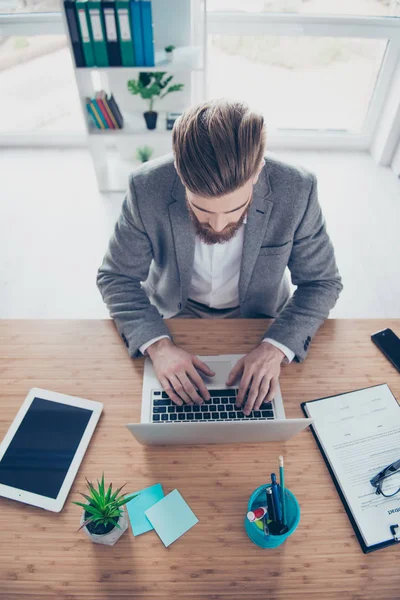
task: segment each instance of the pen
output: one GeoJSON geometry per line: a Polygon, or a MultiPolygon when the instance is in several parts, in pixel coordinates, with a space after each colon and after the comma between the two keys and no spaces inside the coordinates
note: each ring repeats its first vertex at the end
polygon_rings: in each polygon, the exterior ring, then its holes
{"type": "MultiPolygon", "coordinates": [[[[273,496],[272,487],[267,487],[266,490],[268,513],[269,519],[267,523],[270,534],[275,535],[279,535],[280,533],[281,527],[280,523],[277,522],[274,503],[273,500],[273,496]]],[[[265,523],[265,516],[264,521],[265,523]]]]}
{"type": "Polygon", "coordinates": [[[282,518],[282,525],[285,526],[286,522],[286,516],[285,495],[284,472],[284,463],[283,456],[279,456],[279,469],[280,485],[281,498],[282,518]]]}
{"type": "Polygon", "coordinates": [[[276,517],[275,508],[273,501],[272,495],[272,491],[271,487],[267,488],[266,487],[267,508],[268,517],[270,521],[276,521],[276,517]]]}
{"type": "Polygon", "coordinates": [[[271,486],[272,492],[272,496],[275,509],[276,519],[279,523],[282,523],[282,515],[280,502],[279,491],[279,487],[276,481],[276,477],[275,473],[271,473],[271,480],[272,484],[271,486]]]}

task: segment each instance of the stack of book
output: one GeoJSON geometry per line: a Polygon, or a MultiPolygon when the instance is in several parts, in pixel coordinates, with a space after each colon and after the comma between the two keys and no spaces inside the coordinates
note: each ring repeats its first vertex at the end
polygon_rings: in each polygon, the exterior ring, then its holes
{"type": "Polygon", "coordinates": [[[153,34],[152,9],[151,0],[64,0],[64,6],[76,67],[155,66],[153,34]]]}
{"type": "Polygon", "coordinates": [[[112,94],[109,96],[103,91],[96,93],[95,99],[86,98],[86,107],[94,126],[99,129],[123,129],[123,117],[112,94]]]}

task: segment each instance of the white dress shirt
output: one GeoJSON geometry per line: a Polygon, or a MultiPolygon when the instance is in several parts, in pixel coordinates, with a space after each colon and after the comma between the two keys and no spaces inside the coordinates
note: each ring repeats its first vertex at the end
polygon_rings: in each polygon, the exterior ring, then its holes
{"type": "MultiPolygon", "coordinates": [[[[239,279],[244,237],[245,219],[235,236],[229,241],[222,244],[207,245],[196,235],[193,270],[189,294],[190,299],[215,309],[225,309],[239,306],[239,279]]],[[[268,342],[280,349],[286,356],[284,362],[291,362],[295,356],[294,352],[279,342],[267,337],[261,342],[268,342]]],[[[143,355],[145,350],[153,343],[167,336],[163,335],[153,339],[139,347],[143,355]]]]}

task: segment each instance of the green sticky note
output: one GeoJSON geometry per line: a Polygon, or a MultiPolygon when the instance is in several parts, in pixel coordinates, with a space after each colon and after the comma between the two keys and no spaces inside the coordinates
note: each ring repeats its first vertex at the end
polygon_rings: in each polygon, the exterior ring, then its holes
{"type": "Polygon", "coordinates": [[[139,491],[137,496],[130,501],[126,505],[133,533],[136,536],[152,530],[153,528],[151,524],[145,515],[145,511],[159,501],[164,495],[162,485],[159,483],[139,491]]]}
{"type": "Polygon", "coordinates": [[[170,545],[197,523],[198,519],[182,497],[178,490],[176,489],[145,511],[145,514],[166,547],[170,545]]]}

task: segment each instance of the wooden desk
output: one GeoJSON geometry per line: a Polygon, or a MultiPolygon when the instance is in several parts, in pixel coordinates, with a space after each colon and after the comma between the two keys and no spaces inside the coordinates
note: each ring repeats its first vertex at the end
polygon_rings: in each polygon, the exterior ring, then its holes
{"type": "MultiPolygon", "coordinates": [[[[143,360],[131,361],[111,321],[0,321],[0,440],[5,434],[29,388],[36,386],[104,402],[105,409],[62,513],[55,514],[0,497],[0,598],[4,600],[53,598],[58,600],[143,599],[183,599],[284,600],[397,599],[400,595],[400,546],[363,555],[316,444],[308,429],[287,443],[192,447],[140,447],[123,424],[139,419],[143,360]],[[127,490],[134,491],[160,481],[166,493],[177,487],[201,521],[167,550],[153,531],[135,539],[129,530],[113,548],[92,544],[83,532],[76,533],[81,510],[70,502],[78,499],[78,491],[84,491],[84,476],[94,480],[104,471],[107,480],[119,485],[127,482],[127,490]],[[296,494],[302,511],[299,529],[281,548],[274,550],[259,550],[245,535],[243,520],[249,494],[277,469],[279,453],[285,456],[287,486],[296,494]]],[[[318,332],[305,363],[282,367],[281,384],[287,417],[302,417],[300,402],[387,381],[396,397],[400,399],[400,375],[370,341],[369,334],[388,325],[399,333],[400,320],[329,320],[318,332]]],[[[177,343],[197,354],[249,352],[265,330],[268,322],[255,320],[203,321],[179,320],[169,322],[177,343]]]]}

